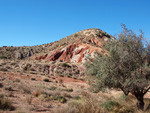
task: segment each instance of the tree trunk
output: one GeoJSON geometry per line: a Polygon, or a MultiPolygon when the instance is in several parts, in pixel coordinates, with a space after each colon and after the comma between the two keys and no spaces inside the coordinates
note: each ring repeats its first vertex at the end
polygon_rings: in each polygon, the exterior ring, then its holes
{"type": "Polygon", "coordinates": [[[137,98],[137,106],[138,110],[144,110],[144,105],[143,96],[139,96],[135,98],[137,98]]]}

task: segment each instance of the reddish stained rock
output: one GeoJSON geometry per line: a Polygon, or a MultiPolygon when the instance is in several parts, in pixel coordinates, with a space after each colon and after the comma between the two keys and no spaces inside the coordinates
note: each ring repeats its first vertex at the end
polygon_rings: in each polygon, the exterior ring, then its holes
{"type": "Polygon", "coordinates": [[[90,42],[101,47],[103,46],[101,42],[96,38],[92,38],[88,41],[90,42]]]}
{"type": "MultiPolygon", "coordinates": [[[[45,54],[47,55],[37,57],[38,60],[42,59],[44,60],[51,61],[55,61],[57,60],[62,61],[71,62],[73,57],[76,59],[75,62],[78,63],[82,62],[82,61],[85,56],[85,54],[89,54],[89,55],[96,51],[101,52],[101,48],[99,47],[95,47],[88,44],[79,43],[75,43],[75,44],[70,45],[65,48],[61,50],[59,49],[50,54],[45,54]],[[74,57],[75,56],[78,55],[80,56],[74,57]]],[[[97,42],[97,40],[93,40],[95,39],[91,40],[92,43],[98,44],[102,46],[102,44],[97,42]]]]}
{"type": "Polygon", "coordinates": [[[47,55],[37,57],[34,59],[38,60],[41,60],[46,58],[48,54],[45,54],[47,55]]]}
{"type": "Polygon", "coordinates": [[[50,61],[55,61],[62,55],[63,51],[60,51],[60,49],[56,51],[55,51],[51,54],[48,55],[45,59],[45,60],[50,61]]]}
{"type": "Polygon", "coordinates": [[[73,55],[75,48],[79,45],[77,44],[71,44],[73,45],[68,45],[70,46],[66,47],[66,50],[64,50],[62,55],[60,56],[59,60],[70,62],[73,55]]]}

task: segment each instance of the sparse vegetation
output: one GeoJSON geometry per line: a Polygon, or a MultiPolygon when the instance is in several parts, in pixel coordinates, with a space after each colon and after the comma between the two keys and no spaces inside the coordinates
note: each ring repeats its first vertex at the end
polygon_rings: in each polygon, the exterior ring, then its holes
{"type": "Polygon", "coordinates": [[[70,65],[66,63],[62,63],[62,66],[65,67],[70,67],[70,65]]]}
{"type": "Polygon", "coordinates": [[[0,71],[4,71],[5,72],[9,70],[6,68],[0,68],[0,71]]]}
{"type": "Polygon", "coordinates": [[[20,85],[18,86],[21,91],[26,94],[31,94],[31,88],[24,83],[20,83],[20,85]]]}
{"type": "Polygon", "coordinates": [[[2,94],[0,96],[0,109],[3,110],[13,110],[12,102],[9,100],[3,97],[5,96],[2,94]]]}
{"type": "MultiPolygon", "coordinates": [[[[39,46],[25,47],[4,47],[0,48],[0,90],[5,93],[0,93],[0,110],[12,110],[12,106],[13,102],[16,110],[12,112],[28,112],[26,113],[35,112],[51,112],[55,111],[57,113],[136,113],[140,112],[135,105],[136,103],[136,98],[132,95],[122,95],[121,91],[120,91],[118,86],[123,86],[127,92],[132,90],[133,95],[134,93],[134,89],[131,83],[136,77],[137,85],[135,81],[134,84],[137,88],[136,93],[141,91],[144,85],[149,82],[149,68],[147,65],[150,61],[148,59],[146,65],[138,66],[136,66],[136,63],[140,64],[137,59],[141,57],[146,59],[148,55],[143,56],[140,54],[134,56],[134,49],[138,51],[143,51],[143,49],[136,49],[137,46],[133,44],[131,39],[131,44],[130,48],[126,47],[123,52],[118,52],[119,55],[117,56],[113,50],[119,46],[119,51],[121,48],[120,42],[116,47],[114,42],[118,40],[103,41],[106,37],[111,39],[112,36],[101,30],[97,29],[88,29],[86,30],[80,31],[72,35],[62,39],[56,42],[39,46]],[[109,52],[117,58],[116,59],[116,62],[111,63],[111,59],[109,59],[109,65],[102,65],[105,58],[98,61],[94,59],[88,59],[93,63],[89,64],[94,66],[86,70],[84,66],[75,63],[71,63],[63,60],[57,61],[46,61],[42,59],[51,53],[55,52],[55,49],[65,50],[72,49],[70,45],[78,43],[80,44],[92,46],[92,49],[99,47],[103,49],[102,46],[96,45],[98,41],[105,45],[107,51],[106,56],[109,57],[109,52]],[[120,75],[113,79],[109,76],[102,76],[98,76],[101,71],[105,66],[112,71],[109,71],[110,72],[114,71],[120,75]],[[133,80],[126,81],[125,78],[131,77],[123,75],[124,70],[128,74],[130,73],[130,69],[126,70],[128,67],[136,69],[135,74],[136,72],[137,76],[132,73],[133,80]],[[92,75],[89,80],[92,84],[90,90],[95,93],[89,93],[89,87],[84,80],[86,79],[86,75],[85,71],[90,72],[92,69],[92,75]],[[122,64],[119,61],[120,55],[122,59],[125,55],[129,55],[122,64]],[[143,74],[148,78],[146,83],[144,78],[139,76],[143,74]],[[126,48],[132,51],[131,56],[126,52],[126,48]],[[135,62],[130,62],[131,58],[137,61],[135,62]],[[109,89],[116,85],[115,89],[109,89]],[[124,79],[123,85],[118,83],[122,82],[124,79]],[[140,86],[141,89],[139,90],[137,86],[140,86]],[[139,68],[141,73],[138,73],[139,68]],[[101,82],[102,84],[102,88],[97,85],[101,86],[101,82]],[[99,90],[104,91],[104,93],[99,91],[99,90]],[[124,69],[123,72],[120,68],[124,69]],[[92,40],[96,38],[98,40],[92,40]],[[102,68],[99,68],[100,64],[102,68]],[[141,77],[143,81],[140,81],[141,77]],[[111,84],[115,82],[115,85],[111,84]],[[109,46],[105,43],[107,42],[109,46]],[[117,81],[119,77],[119,82],[117,81]],[[104,80],[103,82],[99,80],[104,80]],[[119,64],[117,65],[117,61],[119,64]],[[107,88],[107,92],[105,92],[107,88]]],[[[149,95],[146,95],[146,98],[143,98],[144,104],[144,113],[148,113],[150,108],[149,101],[149,95]]],[[[85,48],[79,49],[78,46],[73,55],[83,50],[85,48]]],[[[139,46],[141,46],[139,42],[137,41],[139,46]]],[[[107,75],[111,75],[108,73],[104,74],[107,75]]],[[[128,40],[124,41],[128,43],[128,40]]],[[[100,56],[100,58],[104,57],[104,56],[100,56]]],[[[108,71],[102,71],[107,73],[108,71]]],[[[85,51],[83,54],[86,55],[85,51]]]]}
{"type": "Polygon", "coordinates": [[[43,81],[46,82],[50,82],[48,78],[44,78],[43,81]]]}

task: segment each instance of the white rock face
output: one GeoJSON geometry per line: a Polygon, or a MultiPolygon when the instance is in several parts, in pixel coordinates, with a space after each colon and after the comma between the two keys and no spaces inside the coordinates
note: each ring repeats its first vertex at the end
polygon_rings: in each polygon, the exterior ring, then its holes
{"type": "Polygon", "coordinates": [[[81,55],[79,54],[75,55],[74,54],[71,60],[72,63],[74,63],[78,62],[78,58],[79,59],[81,55]]]}

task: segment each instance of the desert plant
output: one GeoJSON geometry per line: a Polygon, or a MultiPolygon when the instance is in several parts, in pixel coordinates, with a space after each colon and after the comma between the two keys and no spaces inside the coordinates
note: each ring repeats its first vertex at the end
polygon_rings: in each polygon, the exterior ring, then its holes
{"type": "Polygon", "coordinates": [[[32,94],[33,96],[38,97],[40,94],[40,92],[36,91],[35,90],[32,94]]]}
{"type": "Polygon", "coordinates": [[[68,102],[68,106],[64,108],[57,111],[55,112],[58,113],[106,113],[106,109],[105,111],[99,104],[96,99],[95,99],[91,96],[88,94],[87,95],[82,97],[82,99],[73,100],[68,102]]]}
{"type": "Polygon", "coordinates": [[[0,56],[0,59],[7,59],[7,57],[5,56],[0,56]]]}
{"type": "Polygon", "coordinates": [[[70,67],[70,65],[66,63],[62,63],[62,66],[65,67],[70,67]]]}
{"type": "Polygon", "coordinates": [[[107,111],[112,111],[116,105],[118,108],[120,106],[119,103],[118,103],[114,101],[110,100],[105,102],[101,105],[104,106],[107,111]]]}
{"type": "Polygon", "coordinates": [[[6,85],[5,90],[12,91],[13,91],[12,86],[7,86],[6,85]]]}
{"type": "Polygon", "coordinates": [[[48,78],[44,78],[43,81],[45,82],[49,82],[49,79],[48,78]]]}
{"type": "Polygon", "coordinates": [[[53,91],[57,89],[57,87],[53,86],[49,88],[48,89],[53,91]]]}
{"type": "Polygon", "coordinates": [[[63,89],[62,90],[62,91],[71,92],[73,92],[73,89],[71,88],[65,88],[63,89]]]}
{"type": "Polygon", "coordinates": [[[0,96],[0,109],[5,110],[10,109],[8,110],[12,110],[13,106],[12,107],[12,102],[9,100],[5,98],[4,99],[4,95],[2,96],[0,96]]]}
{"type": "Polygon", "coordinates": [[[108,42],[104,47],[105,51],[105,55],[99,54],[97,55],[96,59],[90,61],[92,61],[93,62],[88,62],[86,66],[87,68],[87,74],[91,77],[91,81],[90,83],[92,84],[100,90],[101,90],[107,87],[108,88],[117,88],[121,89],[124,93],[126,95],[130,94],[129,93],[129,92],[133,92],[133,93],[137,99],[137,107],[140,111],[144,109],[144,103],[143,98],[145,94],[149,91],[150,87],[150,46],[144,39],[144,37],[142,31],[140,35],[136,35],[132,30],[128,30],[123,24],[123,32],[120,33],[117,38],[108,42]]]}
{"type": "Polygon", "coordinates": [[[36,80],[36,78],[31,78],[31,80],[36,80]]]}
{"type": "Polygon", "coordinates": [[[28,87],[30,86],[28,86],[24,83],[19,83],[21,84],[17,87],[22,90],[22,92],[27,94],[31,94],[31,88],[28,87]]]}
{"type": "Polygon", "coordinates": [[[56,96],[56,98],[55,99],[62,103],[66,103],[67,101],[65,97],[61,96],[56,96]]]}
{"type": "Polygon", "coordinates": [[[63,84],[64,80],[63,82],[63,79],[59,79],[59,83],[62,84],[63,84]]]}
{"type": "Polygon", "coordinates": [[[76,100],[80,100],[82,98],[79,96],[74,96],[73,99],[76,100]]]}
{"type": "Polygon", "coordinates": [[[0,68],[0,71],[4,71],[5,72],[9,70],[6,68],[0,68]]]}

